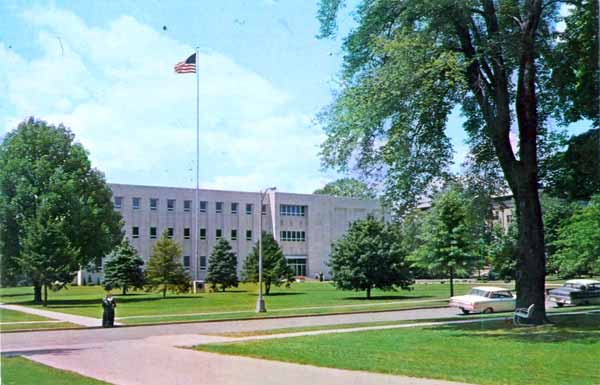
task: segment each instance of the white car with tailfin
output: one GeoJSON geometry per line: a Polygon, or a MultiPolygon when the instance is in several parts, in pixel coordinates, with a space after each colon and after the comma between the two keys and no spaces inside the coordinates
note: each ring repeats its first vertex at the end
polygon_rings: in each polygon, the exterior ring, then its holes
{"type": "Polygon", "coordinates": [[[472,312],[484,313],[488,313],[508,311],[514,311],[516,304],[516,296],[509,290],[505,288],[489,286],[481,286],[477,287],[473,287],[467,295],[456,296],[450,297],[449,306],[459,308],[463,314],[468,314],[472,312]]]}

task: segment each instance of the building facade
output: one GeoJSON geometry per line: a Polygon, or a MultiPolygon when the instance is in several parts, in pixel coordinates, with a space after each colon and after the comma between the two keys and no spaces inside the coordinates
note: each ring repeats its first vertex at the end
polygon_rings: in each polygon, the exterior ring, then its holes
{"type": "Polygon", "coordinates": [[[111,184],[115,208],[123,215],[125,233],[144,261],[148,261],[155,241],[166,231],[168,235],[181,244],[183,249],[182,262],[195,280],[204,280],[208,266],[208,259],[217,241],[222,237],[229,242],[238,258],[238,272],[240,272],[245,258],[258,240],[260,219],[264,231],[271,232],[280,245],[289,264],[298,276],[314,277],[320,273],[329,278],[328,262],[332,243],[343,235],[352,221],[372,215],[378,218],[388,219],[379,201],[332,197],[323,195],[298,194],[269,191],[261,204],[259,192],[244,192],[209,190],[201,189],[196,203],[194,189],[117,184],[111,184]],[[194,237],[198,237],[198,254],[194,255],[194,237]],[[198,230],[194,229],[196,211],[199,216],[198,230]]]}

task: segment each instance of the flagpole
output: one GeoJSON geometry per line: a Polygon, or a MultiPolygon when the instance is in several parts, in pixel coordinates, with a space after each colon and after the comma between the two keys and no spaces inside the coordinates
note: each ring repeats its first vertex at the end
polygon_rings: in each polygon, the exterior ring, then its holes
{"type": "Polygon", "coordinates": [[[196,204],[195,211],[195,219],[194,248],[195,248],[194,252],[196,264],[196,279],[199,279],[199,262],[200,264],[198,247],[199,231],[199,211],[200,207],[199,194],[199,71],[198,67],[199,57],[198,53],[200,48],[196,46],[195,57],[196,87],[196,179],[195,200],[196,204]]]}

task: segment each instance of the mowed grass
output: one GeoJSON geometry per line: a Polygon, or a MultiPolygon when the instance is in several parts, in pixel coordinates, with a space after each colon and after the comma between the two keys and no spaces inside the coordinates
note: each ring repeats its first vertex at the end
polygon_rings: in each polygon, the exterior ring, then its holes
{"type": "MultiPolygon", "coordinates": [[[[267,316],[274,316],[308,314],[325,314],[337,312],[346,312],[376,310],[391,310],[411,307],[444,306],[449,295],[449,286],[445,284],[414,285],[414,289],[409,291],[383,292],[376,290],[372,293],[373,298],[367,301],[363,292],[336,290],[330,282],[305,282],[292,284],[289,288],[283,287],[273,287],[270,295],[265,297],[268,310],[267,316]]],[[[166,299],[156,293],[134,292],[122,297],[117,290],[113,291],[117,301],[116,318],[145,316],[141,318],[119,319],[125,323],[139,323],[204,320],[245,318],[258,316],[254,312],[257,295],[257,286],[252,284],[242,284],[239,288],[224,292],[207,292],[196,294],[168,295],[166,299]]],[[[97,318],[101,317],[101,298],[105,295],[101,286],[73,286],[60,291],[49,293],[48,310],[97,318]]],[[[0,302],[43,308],[32,303],[32,287],[0,289],[0,302]]],[[[456,284],[455,289],[458,294],[466,293],[472,285],[464,284],[456,284]]]]}
{"type": "Polygon", "coordinates": [[[5,322],[17,322],[40,321],[48,321],[52,319],[32,314],[25,313],[13,310],[4,309],[0,309],[0,322],[4,323],[5,322]]]}
{"type": "Polygon", "coordinates": [[[600,384],[600,315],[591,313],[587,315],[567,316],[556,316],[551,319],[557,324],[553,326],[515,328],[503,321],[493,321],[470,324],[356,332],[215,345],[204,345],[196,348],[204,351],[247,356],[327,367],[450,380],[481,384],[593,385],[600,384]]]}
{"type": "Polygon", "coordinates": [[[44,384],[61,385],[111,385],[108,383],[100,381],[71,372],[55,369],[32,361],[22,357],[15,357],[7,358],[3,357],[1,368],[1,383],[4,385],[40,385],[44,384]]]}

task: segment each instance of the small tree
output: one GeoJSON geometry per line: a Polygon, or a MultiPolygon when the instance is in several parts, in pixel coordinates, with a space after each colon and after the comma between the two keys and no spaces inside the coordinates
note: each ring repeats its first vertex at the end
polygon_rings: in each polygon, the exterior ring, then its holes
{"type": "Polygon", "coordinates": [[[562,224],[558,232],[558,238],[554,243],[557,249],[554,257],[552,261],[560,276],[567,277],[586,274],[591,275],[600,273],[600,195],[595,195],[588,205],[578,210],[568,219],[562,224]]]}
{"type": "MultiPolygon", "coordinates": [[[[262,280],[265,286],[265,294],[269,296],[272,283],[277,286],[284,284],[288,286],[293,282],[294,276],[293,272],[287,263],[283,253],[280,247],[271,234],[263,231],[262,236],[262,280]]],[[[242,280],[245,282],[258,282],[258,241],[249,255],[245,259],[242,272],[242,280]]]]}
{"type": "Polygon", "coordinates": [[[144,282],[144,273],[142,269],[143,261],[138,255],[136,250],[129,242],[128,238],[124,237],[120,245],[117,246],[110,256],[104,267],[105,275],[104,281],[106,285],[122,289],[122,294],[126,296],[128,288],[132,288],[139,289],[143,288],[144,282]]]}
{"type": "Polygon", "coordinates": [[[409,265],[405,260],[405,255],[402,245],[399,227],[386,224],[370,216],[366,219],[357,221],[352,224],[346,234],[333,244],[330,263],[333,281],[338,289],[366,291],[366,297],[371,298],[371,288],[377,288],[385,291],[394,290],[396,286],[407,290],[413,282],[409,269],[409,265]]]}
{"type": "Polygon", "coordinates": [[[342,178],[326,184],[323,188],[315,190],[314,194],[335,196],[338,197],[346,197],[358,199],[375,199],[376,195],[375,191],[363,182],[352,178],[342,178]]]}
{"type": "Polygon", "coordinates": [[[471,271],[477,259],[474,255],[473,248],[473,240],[469,232],[469,226],[466,207],[468,203],[457,190],[451,189],[436,198],[429,213],[419,235],[422,242],[421,246],[411,256],[414,266],[427,269],[433,273],[446,275],[450,280],[450,295],[454,296],[454,286],[453,281],[456,275],[465,274],[471,271]]]}
{"type": "Polygon", "coordinates": [[[221,239],[217,243],[214,248],[212,253],[209,258],[208,273],[207,271],[206,281],[211,284],[212,289],[215,290],[219,284],[222,291],[229,287],[238,287],[237,268],[237,257],[232,251],[230,244],[225,239],[221,239]]]}
{"type": "Polygon", "coordinates": [[[182,253],[182,248],[177,242],[170,239],[166,230],[153,247],[153,252],[148,262],[148,266],[146,270],[146,286],[148,291],[162,291],[164,299],[166,296],[167,289],[169,289],[178,293],[188,291],[191,278],[184,268],[180,260],[182,253]]]}

